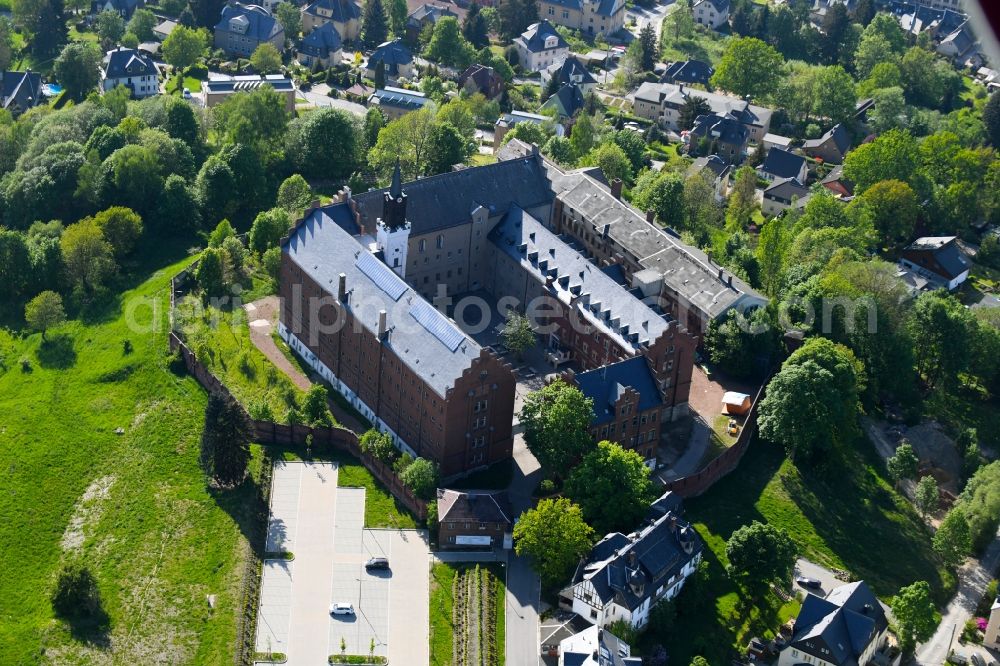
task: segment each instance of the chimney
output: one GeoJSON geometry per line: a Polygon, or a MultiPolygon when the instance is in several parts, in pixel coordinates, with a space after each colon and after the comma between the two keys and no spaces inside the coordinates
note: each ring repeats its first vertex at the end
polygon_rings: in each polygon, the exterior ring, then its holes
{"type": "Polygon", "coordinates": [[[612,180],[610,186],[612,195],[617,199],[621,201],[622,191],[622,186],[623,184],[621,178],[616,178],[612,180]]]}
{"type": "Polygon", "coordinates": [[[655,211],[651,210],[647,210],[646,213],[646,221],[651,224],[653,224],[655,220],[655,211]]]}
{"type": "Polygon", "coordinates": [[[380,341],[384,339],[386,335],[387,331],[387,313],[384,309],[379,311],[378,318],[378,337],[380,341]]]}
{"type": "Polygon", "coordinates": [[[733,279],[732,275],[729,275],[727,281],[729,287],[732,287],[733,285],[733,279]]]}
{"type": "Polygon", "coordinates": [[[338,280],[338,300],[342,303],[346,301],[346,273],[340,273],[338,280]]]}
{"type": "Polygon", "coordinates": [[[602,233],[602,237],[607,238],[609,234],[610,226],[610,224],[606,224],[603,226],[602,233]]]}
{"type": "Polygon", "coordinates": [[[676,532],[677,524],[677,518],[675,514],[671,514],[669,520],[670,532],[676,532]]]}

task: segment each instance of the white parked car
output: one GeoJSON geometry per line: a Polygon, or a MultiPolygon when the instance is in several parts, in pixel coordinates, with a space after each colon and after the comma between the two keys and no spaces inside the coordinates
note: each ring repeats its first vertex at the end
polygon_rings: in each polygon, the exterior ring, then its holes
{"type": "Polygon", "coordinates": [[[352,603],[334,603],[330,605],[329,613],[333,615],[354,615],[355,613],[352,603]]]}
{"type": "Polygon", "coordinates": [[[190,99],[192,98],[192,94],[189,88],[185,87],[182,92],[182,97],[185,99],[190,99]]]}

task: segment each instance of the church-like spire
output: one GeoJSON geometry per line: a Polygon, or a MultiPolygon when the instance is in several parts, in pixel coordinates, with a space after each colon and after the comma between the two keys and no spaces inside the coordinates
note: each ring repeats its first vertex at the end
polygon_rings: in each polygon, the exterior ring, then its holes
{"type": "Polygon", "coordinates": [[[402,196],[400,161],[397,157],[392,177],[390,189],[390,194],[394,200],[402,196]]]}

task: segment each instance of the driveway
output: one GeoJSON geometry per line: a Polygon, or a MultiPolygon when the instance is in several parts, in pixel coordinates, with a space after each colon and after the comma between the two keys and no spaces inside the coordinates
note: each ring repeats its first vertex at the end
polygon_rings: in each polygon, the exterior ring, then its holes
{"type": "Polygon", "coordinates": [[[374,648],[375,655],[388,656],[390,663],[425,665],[429,663],[429,550],[425,531],[364,529],[365,489],[337,487],[337,466],[333,463],[279,462],[275,464],[267,550],[293,552],[295,560],[274,559],[265,561],[256,645],[258,651],[284,652],[292,666],[325,664],[330,654],[340,653],[342,643],[347,654],[367,655],[374,648]],[[367,572],[363,563],[372,556],[388,557],[391,570],[367,572]],[[331,616],[328,611],[330,603],[353,603],[355,615],[331,616]]]}
{"type": "Polygon", "coordinates": [[[821,597],[824,597],[837,587],[846,583],[838,579],[833,571],[803,558],[799,558],[796,563],[793,569],[793,589],[811,593],[821,597]],[[817,590],[804,588],[794,583],[794,579],[800,576],[814,579],[819,581],[822,588],[817,590]]]}
{"type": "Polygon", "coordinates": [[[916,663],[926,666],[940,666],[948,657],[954,641],[961,633],[965,623],[970,618],[1000,562],[1000,532],[988,548],[980,560],[969,559],[959,571],[959,586],[956,594],[949,603],[936,632],[927,642],[918,646],[916,653],[916,663]]]}
{"type": "Polygon", "coordinates": [[[632,32],[638,36],[641,31],[647,24],[652,25],[659,39],[662,21],[677,4],[673,2],[659,3],[648,9],[636,5],[631,9],[627,11],[626,22],[630,19],[634,19],[636,24],[632,32]]]}
{"type": "Polygon", "coordinates": [[[357,116],[364,117],[367,112],[367,108],[363,105],[340,98],[335,99],[328,96],[326,93],[330,88],[324,84],[318,84],[308,91],[297,90],[297,94],[319,108],[334,108],[344,110],[357,116]]]}
{"type": "MultiPolygon", "coordinates": [[[[517,556],[513,550],[509,553],[507,577],[506,602],[506,664],[522,666],[534,666],[540,663],[539,620],[540,590],[540,581],[532,566],[529,558],[517,556]]],[[[525,445],[522,434],[515,437],[514,450],[514,471],[508,494],[515,516],[532,505],[531,493],[541,477],[540,466],[525,445]]]]}

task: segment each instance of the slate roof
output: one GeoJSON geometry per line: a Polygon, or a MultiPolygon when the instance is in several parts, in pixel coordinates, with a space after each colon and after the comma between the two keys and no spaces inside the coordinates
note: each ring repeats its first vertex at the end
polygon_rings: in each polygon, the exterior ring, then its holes
{"type": "Polygon", "coordinates": [[[371,100],[377,100],[380,105],[399,107],[411,110],[419,109],[431,101],[422,93],[389,86],[387,86],[383,89],[377,89],[373,94],[371,100]]]}
{"type": "Polygon", "coordinates": [[[666,318],[635,297],[564,240],[518,206],[514,205],[490,233],[488,238],[497,248],[519,264],[526,273],[542,284],[546,284],[548,278],[554,278],[551,288],[552,294],[561,302],[568,305],[574,303],[583,320],[615,340],[622,348],[634,350],[657,339],[669,327],[666,318]]]}
{"type": "Polygon", "coordinates": [[[810,194],[810,190],[805,186],[796,178],[778,178],[762,192],[764,196],[771,199],[778,199],[789,203],[795,198],[803,199],[810,194]]]}
{"type": "Polygon", "coordinates": [[[589,580],[602,606],[612,601],[632,611],[655,594],[656,590],[700,554],[704,547],[702,540],[690,525],[680,519],[676,513],[670,512],[655,517],[645,523],[638,532],[628,537],[618,532],[608,534],[593,547],[589,555],[576,570],[573,580],[573,586],[589,580]],[[643,596],[636,595],[629,584],[630,577],[643,583],[643,596]],[[685,551],[684,544],[690,544],[691,553],[685,551]]]}
{"type": "Polygon", "coordinates": [[[530,26],[517,38],[529,52],[536,53],[546,50],[545,45],[546,38],[550,36],[554,36],[558,39],[555,48],[562,49],[568,49],[568,44],[563,38],[548,21],[543,20],[530,26]]]}
{"type": "Polygon", "coordinates": [[[384,62],[388,71],[391,72],[396,71],[399,65],[405,65],[413,62],[413,57],[411,51],[402,43],[404,42],[400,39],[384,42],[377,47],[369,57],[367,68],[372,70],[378,62],[384,62]]]}
{"type": "Polygon", "coordinates": [[[503,79],[493,68],[476,63],[471,65],[462,72],[459,76],[458,82],[459,86],[464,86],[470,79],[477,90],[488,96],[495,91],[502,90],[503,83],[503,79]]]}
{"type": "Polygon", "coordinates": [[[631,654],[631,646],[605,629],[592,625],[584,630],[560,641],[559,648],[561,659],[564,666],[641,666],[643,660],[639,657],[625,656],[631,654]]]}
{"type": "Polygon", "coordinates": [[[581,392],[587,397],[593,399],[594,409],[593,425],[600,425],[613,421],[615,417],[614,405],[624,388],[630,387],[638,392],[640,396],[637,413],[641,413],[661,406],[663,401],[655,379],[645,358],[641,356],[638,356],[585,372],[577,373],[574,378],[581,392]]]}
{"type": "Polygon", "coordinates": [[[246,19],[246,30],[236,32],[254,41],[263,42],[270,40],[280,33],[285,32],[282,26],[272,14],[262,7],[257,5],[244,5],[239,2],[228,4],[223,8],[220,21],[214,28],[216,32],[231,33],[231,19],[242,17],[246,19]]]}
{"type": "Polygon", "coordinates": [[[776,178],[794,178],[799,176],[802,166],[806,164],[805,159],[800,156],[777,147],[770,147],[763,163],[759,168],[760,171],[770,174],[776,178]]]}
{"type": "Polygon", "coordinates": [[[705,169],[710,170],[717,179],[723,176],[732,168],[724,159],[717,155],[710,155],[695,159],[688,171],[689,175],[697,173],[705,169]]]}
{"type": "Polygon", "coordinates": [[[112,79],[152,75],[156,76],[158,72],[152,60],[133,49],[119,48],[107,52],[104,59],[103,66],[105,78],[112,79]]]}
{"type": "Polygon", "coordinates": [[[559,90],[548,99],[540,108],[555,108],[560,115],[564,117],[570,118],[574,116],[576,112],[584,107],[584,97],[581,88],[574,84],[564,84],[559,90]]]}
{"type": "Polygon", "coordinates": [[[931,252],[939,265],[946,271],[948,279],[953,279],[970,269],[969,261],[957,244],[955,235],[944,237],[920,237],[908,246],[905,251],[920,251],[931,252]]]}
{"type": "Polygon", "coordinates": [[[651,102],[658,105],[666,104],[679,109],[690,96],[703,98],[708,104],[712,113],[719,115],[731,114],[744,124],[755,124],[762,125],[767,124],[773,112],[768,108],[757,106],[738,98],[707,91],[693,89],[670,83],[643,82],[639,87],[634,95],[635,99],[651,102]]]}
{"type": "Polygon", "coordinates": [[[361,6],[352,0],[318,0],[305,7],[304,11],[310,15],[320,16],[318,9],[328,10],[333,13],[330,17],[322,16],[322,18],[332,21],[341,23],[345,23],[353,19],[360,19],[361,15],[361,6]]]}
{"type": "Polygon", "coordinates": [[[724,13],[729,11],[730,7],[730,0],[699,0],[695,3],[695,7],[702,2],[707,2],[712,5],[718,13],[724,13]]]}
{"type": "Polygon", "coordinates": [[[838,123],[820,137],[816,139],[804,141],[802,147],[805,152],[818,148],[831,141],[842,157],[850,150],[851,144],[851,139],[849,134],[842,124],[838,123]]]}
{"type": "Polygon", "coordinates": [[[114,11],[124,15],[128,19],[140,5],[140,0],[95,0],[92,4],[95,13],[105,8],[107,4],[110,4],[114,11]]]}
{"type": "Polygon", "coordinates": [[[705,62],[697,60],[688,60],[686,61],[676,61],[669,64],[661,78],[660,81],[664,83],[686,83],[708,85],[711,77],[715,71],[711,65],[705,62]]]}
{"type": "Polygon", "coordinates": [[[342,38],[332,22],[327,22],[317,27],[308,34],[303,40],[300,48],[300,52],[310,56],[321,58],[327,58],[332,53],[342,49],[342,38]]]}
{"type": "Polygon", "coordinates": [[[0,108],[7,109],[17,106],[26,109],[39,104],[42,100],[42,81],[40,73],[28,71],[24,72],[4,71],[0,73],[0,108]]]}
{"type": "Polygon", "coordinates": [[[550,66],[547,70],[550,76],[556,77],[560,84],[566,84],[573,83],[586,85],[589,84],[596,84],[597,81],[583,63],[575,55],[569,55],[560,63],[556,63],[550,66]]]}
{"type": "MultiPolygon", "coordinates": [[[[487,207],[490,217],[503,215],[514,205],[527,209],[548,203],[551,199],[543,169],[539,159],[528,157],[446,173],[419,179],[403,185],[407,198],[407,219],[411,225],[411,236],[417,236],[453,226],[468,223],[472,211],[480,206],[487,207]]],[[[384,188],[354,195],[363,225],[374,230],[376,219],[382,216],[383,196],[384,188]]]]}
{"type": "Polygon", "coordinates": [[[722,116],[713,114],[700,115],[696,118],[691,130],[691,135],[699,137],[703,136],[713,140],[717,140],[727,144],[742,145],[746,143],[750,132],[744,125],[731,115],[722,116]]]}
{"type": "Polygon", "coordinates": [[[479,345],[405,283],[402,279],[333,220],[324,207],[315,210],[296,227],[282,246],[283,251],[311,278],[324,289],[336,293],[339,274],[346,273],[346,286],[350,294],[347,308],[368,332],[377,335],[379,311],[386,310],[389,333],[384,344],[434,391],[442,398],[467,368],[485,352],[479,345]],[[435,325],[460,340],[453,349],[418,321],[416,313],[433,317],[435,325]],[[370,275],[376,275],[379,281],[375,281],[370,275]]]}
{"type": "Polygon", "coordinates": [[[448,16],[458,18],[458,15],[447,7],[443,6],[427,3],[422,5],[408,15],[407,23],[412,27],[418,28],[423,25],[425,20],[435,23],[441,18],[448,16]]]}
{"type": "Polygon", "coordinates": [[[883,607],[865,581],[839,586],[829,593],[825,599],[812,594],[808,594],[795,621],[793,635],[788,648],[795,648],[839,666],[856,666],[859,658],[869,644],[887,628],[888,624],[883,607]],[[807,642],[814,644],[821,643],[831,652],[827,654],[820,653],[818,647],[809,648],[807,642]]]}
{"type": "Polygon", "coordinates": [[[599,15],[608,17],[612,16],[622,8],[625,4],[624,0],[545,0],[546,3],[577,11],[583,11],[585,5],[592,4],[597,4],[596,13],[599,15]]]}
{"type": "Polygon", "coordinates": [[[513,524],[514,515],[505,493],[473,491],[461,491],[438,488],[437,493],[437,498],[439,521],[508,523],[513,524]]]}

